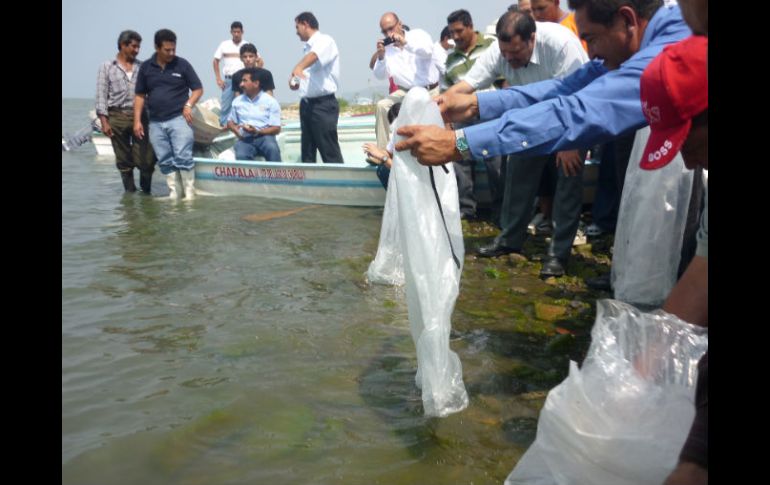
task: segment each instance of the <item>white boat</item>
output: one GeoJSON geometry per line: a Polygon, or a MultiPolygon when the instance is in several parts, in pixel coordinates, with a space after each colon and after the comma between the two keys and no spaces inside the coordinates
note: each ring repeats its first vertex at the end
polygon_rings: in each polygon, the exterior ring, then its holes
{"type": "Polygon", "coordinates": [[[195,157],[196,187],[205,193],[216,195],[247,195],[290,200],[308,203],[354,206],[384,206],[385,192],[376,174],[376,168],[366,163],[362,147],[364,142],[375,142],[374,115],[367,116],[341,117],[338,123],[338,138],[344,162],[340,164],[324,164],[318,153],[318,163],[301,163],[301,130],[299,121],[285,121],[277,138],[283,162],[235,160],[232,148],[217,153],[218,143],[211,144],[212,157],[195,157]]]}

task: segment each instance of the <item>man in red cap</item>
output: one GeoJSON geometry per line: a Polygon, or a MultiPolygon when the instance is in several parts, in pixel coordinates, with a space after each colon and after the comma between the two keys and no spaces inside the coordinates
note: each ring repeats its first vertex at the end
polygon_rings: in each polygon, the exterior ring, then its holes
{"type": "MultiPolygon", "coordinates": [[[[680,150],[687,168],[693,169],[699,166],[708,169],[708,81],[706,71],[708,39],[702,36],[693,36],[668,47],[645,68],[641,81],[641,98],[643,111],[650,124],[651,133],[640,164],[641,169],[652,170],[666,166],[680,150]]],[[[696,257],[669,296],[663,308],[691,323],[707,326],[708,321],[707,300],[707,242],[702,238],[707,237],[707,207],[702,218],[696,257]]]]}
{"type": "MultiPolygon", "coordinates": [[[[641,169],[654,170],[667,165],[680,150],[687,168],[693,169],[699,166],[708,169],[708,90],[707,61],[708,39],[702,36],[693,36],[667,47],[648,65],[641,78],[640,93],[643,111],[650,124],[651,132],[640,165],[641,169]]],[[[708,326],[708,192],[706,188],[706,203],[697,237],[698,244],[695,256],[663,305],[663,309],[693,324],[708,326]]],[[[688,437],[680,454],[678,466],[666,480],[665,485],[708,484],[708,352],[698,364],[699,371],[696,389],[696,415],[688,437]]]]}

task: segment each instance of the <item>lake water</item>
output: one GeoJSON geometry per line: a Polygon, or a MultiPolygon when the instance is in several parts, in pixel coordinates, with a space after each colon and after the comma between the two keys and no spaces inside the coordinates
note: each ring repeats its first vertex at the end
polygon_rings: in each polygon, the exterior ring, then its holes
{"type": "MultiPolygon", "coordinates": [[[[402,290],[365,284],[364,272],[376,252],[382,209],[321,206],[261,222],[250,222],[244,216],[301,208],[304,204],[247,197],[200,197],[189,204],[124,192],[112,159],[98,158],[92,144],[62,154],[62,471],[64,484],[486,484],[501,483],[534,438],[537,417],[545,391],[564,376],[549,370],[567,361],[543,350],[546,337],[519,325],[517,332],[505,322],[531,320],[531,310],[516,309],[517,296],[465,277],[455,316],[452,346],[462,361],[471,404],[466,410],[443,419],[424,418],[419,390],[414,385],[416,361],[402,290]],[[473,311],[495,297],[511,303],[502,314],[473,311]]],[[[87,123],[91,100],[63,100],[62,133],[72,133],[87,123]]],[[[157,170],[152,192],[168,193],[157,170]]],[[[466,258],[467,271],[479,264],[466,258]]]]}

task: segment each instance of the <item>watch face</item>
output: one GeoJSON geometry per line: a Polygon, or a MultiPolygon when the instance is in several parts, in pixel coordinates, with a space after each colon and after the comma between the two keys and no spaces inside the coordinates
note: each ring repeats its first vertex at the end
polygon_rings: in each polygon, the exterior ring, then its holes
{"type": "Polygon", "coordinates": [[[458,137],[456,141],[456,145],[457,149],[461,152],[467,151],[469,148],[467,141],[464,137],[458,137]]]}

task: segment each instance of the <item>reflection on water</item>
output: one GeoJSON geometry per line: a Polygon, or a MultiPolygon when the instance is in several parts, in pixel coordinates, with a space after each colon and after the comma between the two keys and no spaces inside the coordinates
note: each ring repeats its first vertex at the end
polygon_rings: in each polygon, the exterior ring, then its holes
{"type": "MultiPolygon", "coordinates": [[[[452,346],[461,358],[471,402],[467,410],[443,419],[425,419],[414,379],[416,360],[402,290],[367,286],[363,275],[376,250],[382,209],[331,207],[245,197],[201,197],[191,202],[172,202],[136,194],[124,195],[113,161],[98,158],[90,145],[62,154],[62,462],[63,484],[163,484],[318,483],[322,484],[501,483],[533,438],[537,415],[546,390],[564,376],[546,371],[564,359],[544,351],[544,339],[516,330],[522,310],[506,304],[507,314],[489,315],[464,312],[461,300],[455,313],[452,346]]],[[[63,129],[73,130],[87,114],[89,102],[64,100],[63,129]]],[[[478,282],[464,281],[464,297],[481,300],[495,293],[478,282]]],[[[152,192],[166,194],[157,172],[152,192]]]]}

